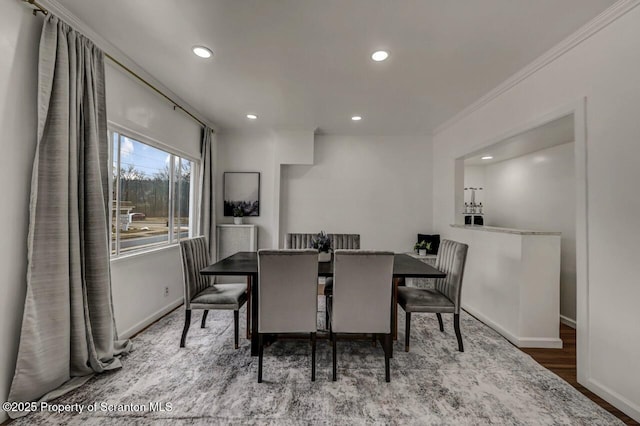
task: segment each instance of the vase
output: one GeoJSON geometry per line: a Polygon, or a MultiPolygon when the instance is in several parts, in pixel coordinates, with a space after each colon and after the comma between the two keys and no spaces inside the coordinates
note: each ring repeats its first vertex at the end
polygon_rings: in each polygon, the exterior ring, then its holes
{"type": "Polygon", "coordinates": [[[331,261],[331,254],[328,252],[319,252],[318,257],[318,261],[321,262],[327,262],[331,261]]]}
{"type": "Polygon", "coordinates": [[[419,249],[419,256],[426,256],[427,254],[426,249],[419,249]]]}
{"type": "Polygon", "coordinates": [[[233,220],[234,220],[234,224],[239,225],[243,224],[243,217],[234,217],[233,220]]]}

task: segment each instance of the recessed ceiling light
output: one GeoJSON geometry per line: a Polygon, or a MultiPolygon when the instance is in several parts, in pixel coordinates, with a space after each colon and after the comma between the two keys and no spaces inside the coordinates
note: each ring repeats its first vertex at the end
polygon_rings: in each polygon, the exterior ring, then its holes
{"type": "Polygon", "coordinates": [[[202,58],[207,58],[212,57],[213,53],[209,48],[202,46],[194,46],[192,50],[194,54],[202,58]]]}
{"type": "Polygon", "coordinates": [[[389,53],[385,51],[379,50],[381,51],[377,51],[372,54],[371,57],[374,61],[383,61],[387,59],[389,55],[389,53]]]}
{"type": "Polygon", "coordinates": [[[362,120],[362,117],[360,116],[355,115],[357,116],[353,116],[350,118],[354,121],[358,121],[362,120]]]}
{"type": "Polygon", "coordinates": [[[253,114],[247,114],[246,117],[251,120],[256,120],[258,118],[257,115],[253,114]]]}
{"type": "Polygon", "coordinates": [[[483,160],[489,160],[494,158],[491,156],[484,156],[480,158],[483,160]]]}

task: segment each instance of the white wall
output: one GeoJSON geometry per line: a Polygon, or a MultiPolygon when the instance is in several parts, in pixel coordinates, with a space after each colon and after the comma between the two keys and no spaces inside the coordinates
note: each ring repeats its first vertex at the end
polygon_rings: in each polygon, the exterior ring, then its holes
{"type": "Polygon", "coordinates": [[[314,166],[284,166],[281,182],[281,236],[289,232],[318,232],[322,230],[332,233],[357,233],[361,235],[361,247],[369,249],[385,249],[397,251],[411,251],[416,240],[416,233],[432,233],[431,202],[432,177],[431,172],[431,145],[428,137],[390,137],[319,135],[315,139],[314,166]]]}
{"type": "Polygon", "coordinates": [[[635,7],[624,15],[515,85],[434,135],[434,224],[436,229],[445,229],[455,218],[455,159],[474,151],[504,135],[556,110],[586,97],[588,232],[588,287],[583,294],[578,286],[578,300],[588,293],[588,306],[578,306],[579,382],[640,421],[640,361],[640,322],[638,272],[638,249],[640,197],[634,197],[633,185],[640,181],[640,169],[637,164],[640,157],[640,121],[638,117],[640,100],[640,7],[635,7]]]}
{"type": "MultiPolygon", "coordinates": [[[[376,248],[403,251],[411,250],[418,232],[433,232],[431,225],[431,145],[428,137],[379,137],[316,135],[314,144],[313,165],[280,165],[288,160],[277,153],[277,144],[282,132],[218,134],[218,223],[230,223],[233,219],[222,217],[222,174],[226,171],[257,171],[261,173],[261,202],[260,217],[245,218],[245,222],[259,225],[259,248],[269,248],[283,245],[283,236],[288,232],[304,232],[361,233],[362,248],[376,248]]],[[[306,132],[300,141],[306,145],[306,132]]],[[[309,154],[302,158],[307,161],[309,154]]]]}
{"type": "MultiPolygon", "coordinates": [[[[128,337],[137,332],[181,303],[183,299],[183,288],[180,256],[177,246],[172,246],[146,253],[127,255],[119,259],[112,260],[112,287],[116,325],[121,336],[128,337]],[[165,288],[169,288],[169,294],[165,296],[165,288]]],[[[132,135],[140,134],[153,140],[160,145],[195,158],[200,157],[201,126],[178,110],[174,110],[171,104],[119,68],[107,63],[106,72],[106,85],[107,109],[109,122],[133,131],[132,135]]]]}
{"type": "Polygon", "coordinates": [[[136,254],[112,260],[111,264],[112,278],[112,294],[114,306],[114,314],[118,331],[121,338],[130,336],[138,332],[182,303],[184,294],[179,248],[175,245],[150,252],[136,254]],[[165,286],[170,291],[165,297],[165,286]]]}
{"type": "MultiPolygon", "coordinates": [[[[22,319],[26,286],[27,240],[29,209],[29,198],[33,157],[35,152],[37,123],[36,113],[38,44],[42,22],[42,17],[33,17],[28,8],[18,1],[0,2],[0,141],[2,148],[0,159],[0,180],[2,184],[2,207],[0,213],[3,235],[0,239],[0,343],[0,402],[6,401],[14,371],[22,319]]],[[[6,413],[0,409],[0,423],[7,419],[6,413]]]]}
{"type": "Polygon", "coordinates": [[[254,133],[218,134],[217,164],[217,179],[216,183],[217,193],[217,223],[233,223],[233,217],[223,217],[223,172],[260,172],[260,217],[245,217],[243,222],[258,225],[258,248],[273,248],[274,233],[277,226],[274,211],[276,173],[275,152],[275,135],[270,132],[254,133]]]}
{"type": "Polygon", "coordinates": [[[574,143],[567,143],[526,155],[486,166],[485,177],[485,195],[486,225],[513,228],[561,232],[560,314],[575,322],[576,316],[576,225],[575,193],[576,189],[574,166],[574,143]]]}

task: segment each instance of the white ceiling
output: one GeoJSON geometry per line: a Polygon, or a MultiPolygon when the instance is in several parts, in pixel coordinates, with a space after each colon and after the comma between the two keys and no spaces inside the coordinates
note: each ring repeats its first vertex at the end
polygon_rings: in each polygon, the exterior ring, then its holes
{"type": "Polygon", "coordinates": [[[532,129],[528,130],[475,152],[465,156],[464,162],[465,166],[484,166],[514,158],[558,145],[574,141],[574,115],[568,115],[532,129]],[[489,156],[493,157],[492,159],[482,160],[483,156],[489,156]]]}
{"type": "Polygon", "coordinates": [[[615,2],[611,0],[197,0],[184,1],[174,0],[59,0],[60,4],[127,55],[223,130],[254,128],[294,129],[347,134],[426,134],[555,45],[615,2]],[[216,53],[213,58],[204,61],[192,54],[191,47],[197,44],[207,45],[216,53]],[[370,59],[371,52],[380,49],[389,50],[390,58],[378,64],[370,59]],[[244,117],[248,113],[256,113],[260,118],[252,123],[244,117]],[[356,123],[349,119],[354,114],[363,115],[363,120],[356,123]]]}

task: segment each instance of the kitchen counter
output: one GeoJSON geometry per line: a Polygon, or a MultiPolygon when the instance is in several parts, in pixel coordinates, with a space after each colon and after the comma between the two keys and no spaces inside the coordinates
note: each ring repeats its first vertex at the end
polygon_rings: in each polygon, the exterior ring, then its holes
{"type": "Polygon", "coordinates": [[[562,342],[559,337],[560,306],[560,248],[561,236],[559,232],[543,232],[485,226],[453,225],[447,230],[446,238],[468,244],[469,248],[464,275],[462,293],[462,307],[467,311],[500,333],[518,347],[533,347],[562,348],[562,342]]]}
{"type": "Polygon", "coordinates": [[[489,226],[473,225],[451,224],[450,226],[455,228],[468,229],[477,231],[494,232],[511,234],[522,235],[561,235],[561,232],[543,231],[525,230],[521,229],[509,228],[497,227],[489,226]]]}

